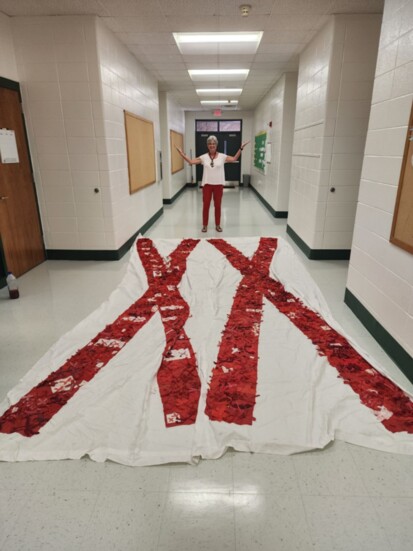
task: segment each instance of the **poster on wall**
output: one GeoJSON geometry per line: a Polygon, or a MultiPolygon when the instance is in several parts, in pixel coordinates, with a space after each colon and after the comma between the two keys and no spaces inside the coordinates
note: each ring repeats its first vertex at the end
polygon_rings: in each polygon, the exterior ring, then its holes
{"type": "Polygon", "coordinates": [[[265,174],[266,170],[266,143],[267,135],[266,131],[262,131],[255,136],[254,159],[254,165],[257,169],[265,174]]]}

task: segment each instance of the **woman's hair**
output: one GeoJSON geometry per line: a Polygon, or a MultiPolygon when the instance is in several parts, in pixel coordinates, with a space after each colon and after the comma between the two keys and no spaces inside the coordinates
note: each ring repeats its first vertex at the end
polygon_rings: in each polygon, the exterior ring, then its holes
{"type": "Polygon", "coordinates": [[[211,142],[215,142],[218,146],[218,140],[215,135],[210,135],[207,139],[207,144],[211,142]]]}

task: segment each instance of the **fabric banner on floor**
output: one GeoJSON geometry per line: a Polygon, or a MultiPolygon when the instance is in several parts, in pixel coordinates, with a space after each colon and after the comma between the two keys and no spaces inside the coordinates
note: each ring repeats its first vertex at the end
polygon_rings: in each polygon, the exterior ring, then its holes
{"type": "Polygon", "coordinates": [[[240,451],[289,454],[322,447],[336,439],[391,452],[413,454],[413,397],[393,383],[383,370],[352,341],[334,321],[320,291],[286,241],[272,237],[251,238],[170,240],[139,238],[133,246],[126,275],[107,302],[58,341],[7,396],[0,406],[0,460],[13,461],[90,457],[97,461],[111,460],[128,465],[149,465],[173,462],[195,462],[200,458],[218,458],[230,447],[240,451]]]}

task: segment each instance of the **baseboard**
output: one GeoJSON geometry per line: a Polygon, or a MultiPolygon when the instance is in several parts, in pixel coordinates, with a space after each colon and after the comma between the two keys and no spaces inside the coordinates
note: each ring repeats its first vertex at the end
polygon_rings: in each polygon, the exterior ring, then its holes
{"type": "Polygon", "coordinates": [[[288,211],[276,211],[262,196],[254,187],[250,185],[249,188],[256,194],[258,198],[272,215],[273,217],[278,218],[287,218],[288,216],[288,211]]]}
{"type": "Polygon", "coordinates": [[[168,199],[163,199],[163,204],[165,204],[169,205],[173,203],[185,190],[188,185],[189,184],[185,184],[172,198],[168,199]]]}
{"type": "Polygon", "coordinates": [[[356,297],[346,288],[344,301],[351,310],[369,332],[409,380],[413,383],[413,359],[406,351],[374,317],[356,297]]]}
{"type": "Polygon", "coordinates": [[[348,249],[311,249],[296,233],[288,224],[286,230],[288,234],[307,257],[312,260],[349,260],[351,251],[348,249]]]}
{"type": "Polygon", "coordinates": [[[160,217],[163,213],[163,208],[160,208],[155,215],[129,238],[119,249],[115,250],[70,250],[46,249],[46,258],[50,260],[118,260],[125,255],[139,234],[144,234],[160,217]]]}

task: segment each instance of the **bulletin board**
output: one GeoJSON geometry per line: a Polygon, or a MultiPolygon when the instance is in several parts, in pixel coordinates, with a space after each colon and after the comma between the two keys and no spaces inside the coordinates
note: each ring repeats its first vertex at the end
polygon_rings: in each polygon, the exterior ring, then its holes
{"type": "Polygon", "coordinates": [[[156,183],[155,141],[154,143],[154,129],[153,122],[142,118],[126,111],[124,111],[127,149],[130,195],[149,185],[156,183]]]}
{"type": "Polygon", "coordinates": [[[413,104],[412,106],[405,145],[404,153],[395,208],[393,218],[393,222],[391,231],[390,242],[413,254],[413,104]]]}
{"type": "Polygon", "coordinates": [[[171,158],[171,173],[173,174],[180,171],[184,169],[184,160],[175,148],[177,147],[183,150],[183,144],[184,138],[183,134],[177,132],[173,130],[170,130],[170,136],[171,158]]]}
{"type": "Polygon", "coordinates": [[[267,134],[264,130],[255,136],[254,159],[254,167],[261,171],[265,173],[266,167],[265,160],[266,144],[267,134]]]}

